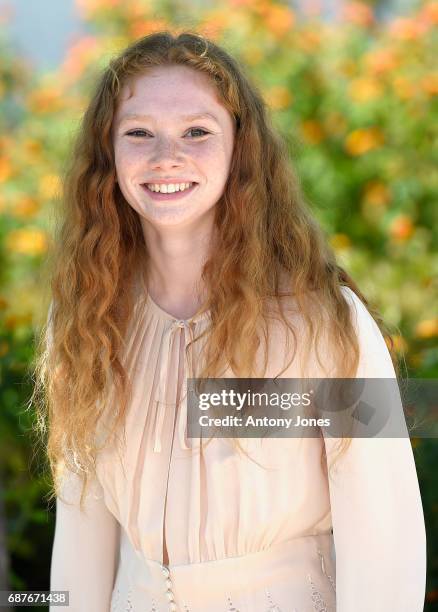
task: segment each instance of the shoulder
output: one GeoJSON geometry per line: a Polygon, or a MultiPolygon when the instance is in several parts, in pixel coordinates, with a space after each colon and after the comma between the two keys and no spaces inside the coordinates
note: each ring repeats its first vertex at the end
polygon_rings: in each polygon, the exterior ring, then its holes
{"type": "Polygon", "coordinates": [[[361,299],[348,287],[342,286],[341,290],[350,308],[351,318],[359,344],[360,358],[358,370],[356,376],[366,378],[391,378],[395,377],[395,372],[391,357],[383,335],[374,319],[361,299]]]}

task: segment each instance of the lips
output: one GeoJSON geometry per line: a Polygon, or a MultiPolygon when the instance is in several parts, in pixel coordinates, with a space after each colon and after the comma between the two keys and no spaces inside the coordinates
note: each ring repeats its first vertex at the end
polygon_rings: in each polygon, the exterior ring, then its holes
{"type": "Polygon", "coordinates": [[[147,193],[149,197],[155,200],[172,200],[182,198],[191,193],[198,187],[198,183],[191,181],[185,181],[192,183],[191,187],[182,191],[177,191],[170,193],[164,193],[152,191],[147,187],[147,182],[140,185],[147,193]]]}

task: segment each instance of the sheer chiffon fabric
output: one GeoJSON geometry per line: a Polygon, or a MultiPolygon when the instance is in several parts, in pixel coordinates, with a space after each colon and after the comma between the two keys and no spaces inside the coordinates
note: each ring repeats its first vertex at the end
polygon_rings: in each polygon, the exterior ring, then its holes
{"type": "MultiPolygon", "coordinates": [[[[66,477],[65,490],[74,505],[68,506],[58,499],[51,572],[51,589],[70,590],[70,612],[139,612],[177,610],[188,612],[316,612],[420,612],[424,607],[426,547],[423,513],[415,465],[409,438],[390,439],[355,439],[339,463],[334,477],[329,479],[321,453],[330,453],[338,440],[325,438],[239,439],[250,458],[234,449],[228,439],[216,438],[200,449],[198,440],[186,438],[186,381],[201,358],[202,341],[195,343],[191,358],[185,355],[186,344],[209,324],[209,313],[185,321],[176,319],[153,302],[140,282],[126,347],[126,365],[133,379],[133,394],[126,421],[126,446],[106,449],[99,457],[96,478],[85,514],[78,511],[78,477],[66,477]]],[[[384,340],[371,317],[353,291],[343,289],[358,332],[361,352],[358,377],[394,378],[395,374],[384,340]]],[[[273,323],[270,329],[266,378],[278,375],[287,363],[284,325],[273,323]]],[[[292,363],[280,376],[299,377],[300,350],[292,363]]],[[[313,377],[329,376],[314,359],[313,377]]],[[[330,365],[329,350],[324,361],[330,365]]],[[[292,322],[300,329],[299,318],[292,322]]],[[[228,370],[223,377],[234,377],[228,370]]]]}

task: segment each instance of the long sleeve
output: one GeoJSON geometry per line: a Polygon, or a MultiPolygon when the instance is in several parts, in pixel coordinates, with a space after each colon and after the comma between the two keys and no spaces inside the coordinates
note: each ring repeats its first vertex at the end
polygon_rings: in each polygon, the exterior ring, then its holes
{"type": "MultiPolygon", "coordinates": [[[[330,496],[336,559],[337,612],[387,612],[392,609],[401,612],[422,612],[424,605],[426,574],[426,537],[422,503],[412,449],[409,437],[399,438],[357,438],[352,440],[350,448],[336,461],[334,475],[329,480],[330,496]]],[[[378,327],[358,297],[351,290],[346,290],[346,298],[350,303],[361,350],[358,378],[395,378],[395,373],[388,350],[378,327]]],[[[325,437],[327,456],[339,439],[325,437]]],[[[396,409],[403,411],[401,400],[396,409]]]]}
{"type": "MultiPolygon", "coordinates": [[[[105,505],[102,488],[98,481],[94,480],[86,497],[84,512],[79,509],[80,478],[70,472],[63,489],[63,497],[73,505],[65,504],[58,496],[56,504],[56,523],[52,555],[50,583],[51,590],[69,590],[70,605],[69,612],[109,612],[112,592],[118,560],[118,554],[120,533],[118,521],[105,505]]],[[[49,611],[54,612],[57,608],[51,606],[49,611]]]]}

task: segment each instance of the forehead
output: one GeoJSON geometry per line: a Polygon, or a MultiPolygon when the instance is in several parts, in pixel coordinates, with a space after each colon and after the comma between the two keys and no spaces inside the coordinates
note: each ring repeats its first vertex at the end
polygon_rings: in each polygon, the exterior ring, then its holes
{"type": "Polygon", "coordinates": [[[223,106],[215,86],[211,79],[206,75],[186,66],[171,65],[150,68],[144,74],[131,78],[122,89],[118,103],[118,116],[123,115],[127,112],[168,111],[172,109],[185,110],[189,113],[196,103],[206,104],[217,109],[223,106]]]}

